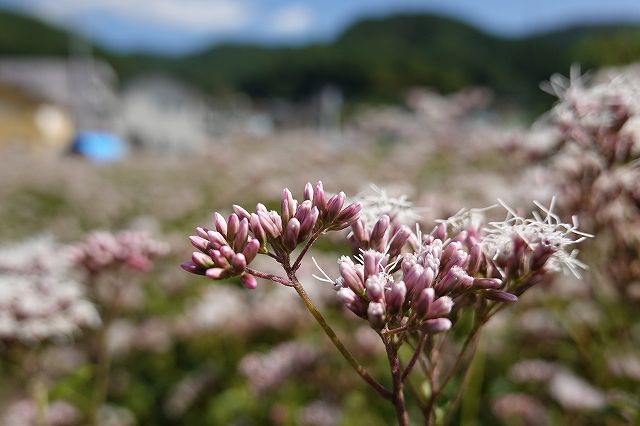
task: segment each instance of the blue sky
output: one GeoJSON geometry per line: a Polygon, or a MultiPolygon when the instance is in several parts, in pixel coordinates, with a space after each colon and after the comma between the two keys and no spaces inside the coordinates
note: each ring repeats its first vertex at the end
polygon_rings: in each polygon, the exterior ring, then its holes
{"type": "Polygon", "coordinates": [[[163,53],[176,54],[196,50],[212,43],[231,40],[247,42],[299,44],[314,41],[329,40],[354,21],[365,16],[378,16],[400,11],[421,11],[449,15],[471,23],[492,33],[515,36],[586,22],[640,22],[640,0],[319,0],[313,1],[291,0],[0,0],[0,8],[17,10],[34,15],[53,23],[74,29],[107,46],[122,51],[144,50],[163,53]]]}

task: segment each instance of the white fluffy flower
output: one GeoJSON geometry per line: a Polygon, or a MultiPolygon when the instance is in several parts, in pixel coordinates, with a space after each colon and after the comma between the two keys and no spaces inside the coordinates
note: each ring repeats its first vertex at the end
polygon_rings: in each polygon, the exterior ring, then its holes
{"type": "Polygon", "coordinates": [[[414,206],[412,202],[408,200],[406,195],[402,195],[395,197],[388,194],[386,190],[375,185],[370,184],[371,191],[363,192],[357,195],[352,201],[361,203],[362,207],[362,211],[361,218],[367,226],[373,226],[381,216],[387,215],[398,223],[405,224],[413,224],[420,218],[419,209],[414,206]]]}
{"type": "Polygon", "coordinates": [[[532,212],[532,218],[524,218],[518,215],[515,211],[499,199],[500,204],[507,210],[507,216],[504,221],[490,222],[488,227],[484,229],[484,234],[482,241],[484,249],[489,256],[496,258],[501,255],[512,255],[514,237],[519,236],[534,250],[541,242],[557,249],[547,262],[547,267],[551,270],[568,271],[580,278],[579,269],[586,269],[586,265],[577,259],[578,250],[571,247],[592,236],[578,230],[577,217],[573,217],[572,224],[566,224],[552,211],[555,201],[555,197],[548,208],[535,200],[534,203],[544,216],[537,212],[532,212]]]}
{"type": "Polygon", "coordinates": [[[40,238],[0,249],[0,339],[28,342],[67,338],[78,332],[82,327],[97,327],[100,323],[100,318],[95,308],[84,296],[83,287],[69,276],[66,261],[61,249],[49,238],[40,238]]]}

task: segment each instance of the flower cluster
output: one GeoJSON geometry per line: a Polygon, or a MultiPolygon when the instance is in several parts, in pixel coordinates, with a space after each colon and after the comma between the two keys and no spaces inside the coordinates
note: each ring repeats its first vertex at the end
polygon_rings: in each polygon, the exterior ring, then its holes
{"type": "Polygon", "coordinates": [[[559,197],[558,210],[562,215],[579,214],[584,220],[585,229],[599,235],[599,248],[602,265],[615,287],[624,292],[631,285],[640,279],[640,191],[637,183],[640,179],[640,82],[636,67],[602,71],[589,78],[582,76],[574,68],[569,79],[554,75],[547,88],[558,97],[558,101],[548,114],[536,124],[538,128],[552,131],[556,136],[554,143],[541,149],[532,156],[537,166],[541,157],[549,159],[550,166],[545,169],[544,181],[559,197]]]}
{"type": "Polygon", "coordinates": [[[29,241],[20,245],[8,247],[0,250],[0,302],[0,340],[9,341],[35,342],[68,338],[83,328],[96,328],[100,323],[100,318],[94,306],[86,299],[82,286],[70,277],[68,268],[59,246],[47,238],[29,241]],[[49,262],[43,262],[39,260],[48,258],[49,262]]]}
{"type": "Polygon", "coordinates": [[[360,220],[353,224],[350,239],[361,250],[355,261],[348,257],[343,257],[338,261],[340,277],[334,281],[326,276],[320,280],[333,282],[342,303],[359,317],[367,319],[375,330],[390,330],[396,328],[437,332],[448,330],[452,325],[449,317],[455,302],[463,306],[478,298],[499,302],[512,302],[528,288],[549,278],[551,272],[564,269],[578,275],[578,269],[586,267],[576,258],[577,250],[567,250],[590,235],[577,231],[577,225],[564,224],[552,211],[537,203],[538,207],[547,215],[543,218],[536,211],[530,219],[522,218],[505,205],[509,216],[503,221],[490,223],[484,228],[479,216],[483,209],[463,210],[457,215],[446,220],[441,220],[431,233],[423,236],[419,231],[414,235],[406,226],[393,226],[386,215],[378,220],[371,231],[367,232],[360,220]],[[402,253],[404,246],[411,246],[412,252],[402,253]]]}
{"type": "Polygon", "coordinates": [[[94,232],[88,235],[85,240],[73,246],[69,250],[72,261],[85,270],[93,274],[125,266],[132,269],[145,272],[150,269],[153,259],[169,252],[168,244],[153,239],[147,232],[129,230],[114,234],[106,232],[94,232]]]}
{"type": "Polygon", "coordinates": [[[223,279],[239,275],[244,286],[248,288],[255,288],[257,284],[256,278],[248,267],[258,253],[269,254],[280,262],[288,260],[290,253],[300,244],[314,240],[322,232],[347,228],[359,218],[361,207],[360,203],[352,203],[344,207],[346,197],[343,191],[328,198],[320,181],[314,185],[307,183],[304,189],[304,198],[302,202],[297,201],[288,189],[282,191],[280,212],[273,210],[269,211],[263,204],[258,204],[254,213],[250,213],[239,205],[233,205],[234,212],[226,219],[218,212],[214,213],[214,229],[200,227],[196,228],[196,235],[190,236],[191,243],[198,251],[193,253],[191,261],[181,264],[182,268],[189,272],[206,276],[212,279],[223,279]]]}

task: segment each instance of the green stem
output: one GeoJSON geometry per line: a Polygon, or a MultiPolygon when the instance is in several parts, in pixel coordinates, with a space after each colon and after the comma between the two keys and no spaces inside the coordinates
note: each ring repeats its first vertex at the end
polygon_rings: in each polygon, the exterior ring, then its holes
{"type": "Polygon", "coordinates": [[[107,337],[109,328],[112,322],[112,316],[109,312],[105,312],[102,326],[96,334],[95,344],[94,348],[95,352],[94,389],[90,412],[90,421],[92,426],[98,426],[99,422],[99,412],[100,408],[107,399],[109,384],[109,380],[111,365],[111,355],[109,352],[107,337]]]}
{"type": "Polygon", "coordinates": [[[37,374],[32,385],[32,391],[34,403],[36,404],[36,422],[38,426],[49,426],[48,415],[48,390],[46,384],[40,375],[40,373],[35,373],[37,374]]]}
{"type": "Polygon", "coordinates": [[[341,354],[364,381],[368,384],[380,395],[384,398],[389,400],[393,400],[393,394],[372,377],[367,371],[354,357],[344,345],[315,306],[304,289],[302,285],[298,280],[293,270],[288,269],[288,274],[294,288],[302,300],[306,307],[341,354]]]}

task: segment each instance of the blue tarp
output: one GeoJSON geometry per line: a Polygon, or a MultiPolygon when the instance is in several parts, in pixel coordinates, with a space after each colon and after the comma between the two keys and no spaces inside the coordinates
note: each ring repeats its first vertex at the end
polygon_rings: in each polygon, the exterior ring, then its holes
{"type": "Polygon", "coordinates": [[[79,154],[93,161],[103,163],[118,161],[125,157],[128,151],[126,143],[116,135],[102,131],[81,131],[76,134],[72,142],[72,152],[79,154]]]}

